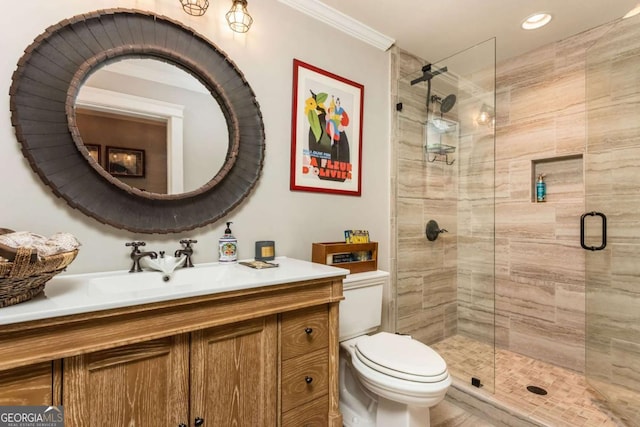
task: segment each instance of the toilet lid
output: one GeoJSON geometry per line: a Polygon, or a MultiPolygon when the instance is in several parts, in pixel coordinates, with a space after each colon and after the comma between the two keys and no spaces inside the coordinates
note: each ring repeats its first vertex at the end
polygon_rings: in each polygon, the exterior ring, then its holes
{"type": "Polygon", "coordinates": [[[419,382],[438,382],[446,379],[448,375],[446,363],[438,353],[420,342],[409,337],[383,332],[379,333],[357,341],[355,352],[358,358],[370,368],[385,374],[402,379],[419,382]]]}

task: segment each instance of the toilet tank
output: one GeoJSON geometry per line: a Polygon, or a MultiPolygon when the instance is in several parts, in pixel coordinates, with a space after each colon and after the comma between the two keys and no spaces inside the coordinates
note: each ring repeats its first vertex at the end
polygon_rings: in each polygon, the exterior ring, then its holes
{"type": "Polygon", "coordinates": [[[375,331],[381,324],[382,307],[384,286],[388,279],[389,273],[382,271],[373,271],[348,275],[343,281],[343,292],[345,299],[340,303],[339,312],[339,326],[340,336],[338,340],[342,341],[375,331]]]}

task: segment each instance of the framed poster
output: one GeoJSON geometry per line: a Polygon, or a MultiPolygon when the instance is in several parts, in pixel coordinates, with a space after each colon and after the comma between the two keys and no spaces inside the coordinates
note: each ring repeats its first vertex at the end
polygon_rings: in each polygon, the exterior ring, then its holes
{"type": "Polygon", "coordinates": [[[361,196],[362,157],[362,129],[364,86],[301,61],[294,58],[293,68],[292,136],[291,155],[290,190],[308,191],[361,196]]]}
{"type": "Polygon", "coordinates": [[[111,147],[107,146],[106,149],[107,171],[114,176],[139,177],[144,177],[145,171],[144,166],[145,156],[144,150],[138,149],[132,149],[120,147],[111,147]]]}

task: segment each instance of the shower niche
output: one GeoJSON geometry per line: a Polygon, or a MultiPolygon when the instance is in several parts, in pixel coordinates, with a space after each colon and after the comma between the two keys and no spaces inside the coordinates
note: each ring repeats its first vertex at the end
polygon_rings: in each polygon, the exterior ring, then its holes
{"type": "Polygon", "coordinates": [[[573,199],[582,200],[584,188],[583,174],[584,175],[583,154],[570,154],[566,155],[531,160],[530,197],[532,203],[537,203],[536,198],[536,182],[539,175],[544,175],[546,184],[546,202],[568,201],[573,199]]]}

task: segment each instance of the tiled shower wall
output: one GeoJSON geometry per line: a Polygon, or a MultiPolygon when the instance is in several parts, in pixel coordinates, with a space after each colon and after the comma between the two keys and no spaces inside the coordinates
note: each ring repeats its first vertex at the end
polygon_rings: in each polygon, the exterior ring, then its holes
{"type": "MultiPolygon", "coordinates": [[[[497,109],[495,160],[495,339],[496,346],[578,371],[584,371],[585,326],[585,255],[579,244],[579,219],[584,210],[583,156],[585,147],[585,52],[610,26],[602,26],[498,64],[496,72],[497,109]],[[548,198],[546,203],[534,203],[534,178],[537,173],[546,174],[548,198]]],[[[465,263],[471,263],[478,247],[491,241],[486,235],[469,233],[464,227],[473,227],[473,214],[465,219],[466,205],[474,205],[462,193],[478,184],[473,175],[473,167],[466,166],[462,158],[449,170],[445,164],[423,166],[422,135],[418,106],[425,101],[414,87],[397,83],[420,68],[426,62],[394,47],[392,54],[392,102],[403,101],[404,114],[396,113],[392,124],[393,140],[391,168],[393,207],[391,228],[396,237],[391,282],[397,286],[395,306],[397,313],[396,330],[412,334],[428,344],[457,333],[487,340],[491,338],[481,324],[492,321],[492,308],[487,290],[492,277],[466,274],[465,263]],[[450,232],[434,243],[424,239],[424,225],[432,217],[450,232]]],[[[464,156],[462,137],[459,155],[464,156]]]]}
{"type": "Polygon", "coordinates": [[[585,148],[585,106],[586,51],[610,26],[602,26],[498,64],[497,74],[496,223],[496,345],[537,359],[582,372],[585,358],[585,252],[580,246],[579,218],[584,211],[583,155],[585,148]],[[534,203],[534,180],[537,173],[546,174],[547,202],[534,203]]]}
{"type": "MultiPolygon", "coordinates": [[[[493,344],[494,329],[493,264],[494,253],[493,194],[494,145],[493,130],[475,124],[475,118],[484,100],[493,105],[494,70],[473,76],[472,84],[451,70],[433,79],[431,93],[443,98],[451,94],[457,95],[456,106],[443,117],[458,123],[456,132],[439,135],[426,126],[427,83],[411,85],[411,81],[421,76],[421,67],[428,62],[394,47],[392,64],[396,79],[394,101],[402,103],[394,118],[393,176],[395,197],[392,227],[396,233],[395,282],[397,286],[397,331],[410,334],[428,345],[460,332],[471,335],[493,344]],[[448,157],[449,165],[440,157],[425,153],[425,139],[429,144],[440,143],[455,146],[457,150],[448,157]],[[429,220],[436,220],[440,228],[448,230],[433,241],[427,241],[424,228],[429,220]],[[480,79],[490,80],[490,89],[486,94],[477,84],[480,79]]],[[[437,69],[448,64],[433,64],[437,69]]]]}
{"type": "Polygon", "coordinates": [[[392,261],[392,283],[396,285],[396,331],[410,334],[424,343],[433,343],[456,333],[457,327],[457,164],[449,166],[442,162],[428,162],[424,149],[427,92],[425,82],[412,87],[408,81],[419,76],[425,61],[395,47],[391,50],[392,103],[402,102],[402,111],[395,113],[392,122],[393,137],[391,166],[392,192],[392,232],[397,238],[391,239],[392,253],[397,255],[392,261]],[[440,227],[449,230],[432,243],[426,240],[425,227],[430,218],[438,221],[440,227]]]}

